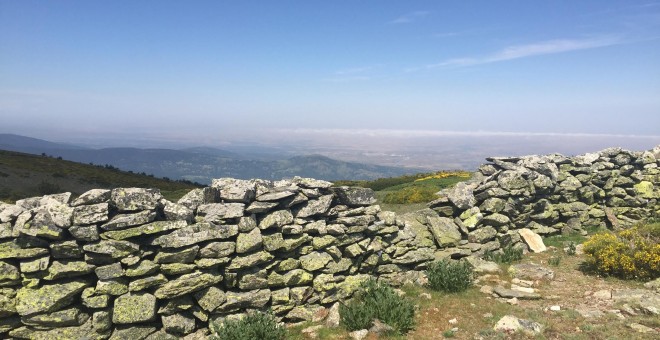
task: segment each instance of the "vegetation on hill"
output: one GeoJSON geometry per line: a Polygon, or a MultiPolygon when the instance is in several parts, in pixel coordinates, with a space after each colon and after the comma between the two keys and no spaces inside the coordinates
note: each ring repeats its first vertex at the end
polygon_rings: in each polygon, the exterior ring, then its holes
{"type": "Polygon", "coordinates": [[[436,193],[445,188],[455,185],[456,183],[468,180],[471,176],[471,172],[461,171],[440,171],[429,173],[421,173],[413,175],[407,175],[396,177],[383,178],[370,181],[336,181],[335,185],[340,186],[344,185],[349,186],[356,186],[370,188],[376,191],[376,197],[384,209],[399,212],[403,212],[412,211],[423,208],[425,203],[429,202],[437,198],[436,193]]]}
{"type": "Polygon", "coordinates": [[[158,178],[145,173],[135,173],[122,171],[110,165],[94,165],[78,163],[51,157],[44,154],[40,156],[15,152],[0,150],[0,201],[12,201],[22,198],[64,192],[70,192],[77,195],[94,188],[141,187],[158,188],[167,199],[177,199],[194,188],[201,186],[201,184],[183,180],[171,180],[167,178],[158,178]]]}
{"type": "Polygon", "coordinates": [[[625,279],[655,279],[660,277],[660,222],[653,221],[646,223],[642,223],[632,228],[613,233],[608,231],[597,234],[584,243],[584,251],[588,257],[587,264],[595,271],[602,275],[619,277],[625,279]]]}

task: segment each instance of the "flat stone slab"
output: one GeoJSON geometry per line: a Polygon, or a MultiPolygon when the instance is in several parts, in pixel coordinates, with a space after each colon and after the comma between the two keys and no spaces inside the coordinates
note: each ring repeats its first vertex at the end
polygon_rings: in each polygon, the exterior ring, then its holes
{"type": "Polygon", "coordinates": [[[525,242],[533,252],[537,253],[542,252],[547,250],[547,249],[543,242],[542,238],[538,234],[527,228],[523,228],[518,230],[518,232],[525,242]]]}
{"type": "Polygon", "coordinates": [[[505,288],[501,286],[496,286],[493,290],[498,296],[505,298],[512,298],[532,300],[541,299],[540,295],[536,293],[528,292],[519,290],[509,289],[505,288]]]}
{"type": "Polygon", "coordinates": [[[554,271],[542,266],[534,264],[514,264],[509,267],[509,273],[514,277],[519,279],[528,280],[554,280],[554,271]]]}
{"type": "Polygon", "coordinates": [[[156,297],[147,293],[130,293],[118,297],[115,301],[114,304],[112,319],[113,323],[118,324],[128,324],[152,321],[155,317],[156,309],[156,297]]]}

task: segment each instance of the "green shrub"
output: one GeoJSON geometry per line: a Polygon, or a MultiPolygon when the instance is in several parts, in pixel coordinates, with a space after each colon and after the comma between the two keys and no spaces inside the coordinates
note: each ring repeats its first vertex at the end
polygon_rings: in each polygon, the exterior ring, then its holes
{"type": "Polygon", "coordinates": [[[556,267],[560,265],[561,261],[561,257],[559,256],[554,256],[548,259],[548,264],[549,264],[556,267]]]}
{"type": "Polygon", "coordinates": [[[584,245],[584,251],[587,256],[587,264],[603,275],[610,275],[625,279],[654,279],[660,277],[660,222],[641,225],[616,233],[604,233],[593,235],[584,245]]]}
{"type": "Polygon", "coordinates": [[[511,245],[509,245],[501,249],[501,252],[491,252],[489,251],[484,254],[483,258],[487,260],[496,262],[502,264],[506,264],[521,260],[523,255],[523,248],[516,248],[511,245]]]}
{"type": "Polygon", "coordinates": [[[389,285],[371,279],[362,283],[353,300],[346,304],[341,304],[339,310],[341,322],[344,327],[351,331],[370,328],[374,319],[377,319],[386,324],[394,328],[395,331],[401,334],[405,334],[415,326],[414,312],[415,308],[413,303],[407,299],[398,295],[389,285]]]}
{"type": "Polygon", "coordinates": [[[427,271],[428,281],[428,286],[432,289],[447,292],[458,292],[466,290],[472,283],[473,279],[473,267],[466,261],[456,261],[446,259],[429,264],[427,271]]]}
{"type": "Polygon", "coordinates": [[[262,312],[255,312],[247,314],[244,318],[238,320],[226,320],[220,324],[215,323],[210,326],[212,333],[211,339],[218,340],[251,340],[255,339],[272,340],[282,340],[286,338],[286,329],[279,324],[271,312],[264,313],[262,312]]]}
{"type": "Polygon", "coordinates": [[[569,242],[566,248],[566,254],[572,256],[574,256],[576,253],[576,246],[575,242],[571,242],[573,241],[569,242]]]}

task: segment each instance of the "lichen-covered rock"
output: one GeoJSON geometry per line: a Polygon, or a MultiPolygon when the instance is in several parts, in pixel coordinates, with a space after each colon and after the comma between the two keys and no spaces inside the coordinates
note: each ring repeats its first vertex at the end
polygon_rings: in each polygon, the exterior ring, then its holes
{"type": "Polygon", "coordinates": [[[522,189],[530,186],[525,178],[525,173],[521,171],[508,170],[503,172],[498,176],[497,181],[498,185],[503,189],[509,191],[513,190],[522,189]]]}
{"type": "Polygon", "coordinates": [[[87,244],[83,246],[83,250],[86,252],[104,255],[107,255],[115,259],[121,258],[129,255],[137,253],[139,250],[139,245],[128,241],[106,240],[101,240],[100,242],[91,244],[87,244]]]}
{"type": "Polygon", "coordinates": [[[148,325],[139,325],[131,325],[120,327],[115,328],[110,337],[109,340],[124,340],[128,339],[133,340],[143,340],[156,331],[156,327],[148,325]]]}
{"type": "Polygon", "coordinates": [[[53,262],[48,269],[48,275],[44,277],[44,280],[54,280],[62,278],[73,277],[85,275],[90,273],[94,271],[95,266],[87,263],[83,261],[53,261],[53,262]]]}
{"type": "Polygon", "coordinates": [[[23,324],[31,326],[55,327],[79,326],[89,321],[89,314],[83,312],[78,308],[72,308],[45,314],[41,314],[23,317],[21,321],[23,324]]]}
{"type": "Polygon", "coordinates": [[[129,292],[135,292],[144,290],[155,286],[159,286],[169,281],[165,276],[161,274],[151,276],[143,277],[135,280],[129,283],[128,288],[129,292]]]}
{"type": "Polygon", "coordinates": [[[234,270],[251,267],[271,261],[275,257],[268,252],[262,251],[253,254],[242,256],[237,256],[232,259],[230,264],[227,268],[227,270],[234,270]]]}
{"type": "Polygon", "coordinates": [[[159,269],[159,265],[150,260],[143,260],[138,263],[132,266],[128,267],[125,271],[125,275],[129,277],[135,277],[153,274],[159,269]]]}
{"type": "Polygon", "coordinates": [[[235,252],[236,244],[233,242],[211,242],[205,246],[200,249],[199,256],[203,258],[221,258],[229,256],[235,252]]]}
{"type": "Polygon", "coordinates": [[[236,292],[230,291],[226,292],[226,302],[216,309],[216,312],[220,312],[224,313],[253,308],[262,308],[270,301],[271,295],[271,291],[268,289],[262,289],[246,292],[236,292]]]}
{"type": "Polygon", "coordinates": [[[511,222],[508,216],[499,213],[495,213],[490,215],[484,216],[481,222],[481,224],[496,227],[502,226],[507,224],[511,222]]]}
{"type": "Polygon", "coordinates": [[[86,242],[91,242],[98,241],[100,238],[97,225],[84,225],[82,226],[73,226],[68,229],[69,232],[76,240],[86,242]]]}
{"type": "Polygon", "coordinates": [[[104,189],[91,189],[81,195],[70,204],[74,207],[82,205],[90,205],[107,202],[110,198],[110,190],[104,189]]]}
{"type": "Polygon", "coordinates": [[[435,240],[440,247],[445,247],[457,245],[461,238],[461,234],[457,225],[452,221],[454,220],[444,217],[437,217],[431,216],[427,218],[429,224],[429,228],[435,240]]]}
{"type": "Polygon", "coordinates": [[[98,267],[94,270],[98,278],[103,280],[107,279],[111,279],[120,277],[124,275],[124,272],[120,262],[107,265],[98,267]]]}
{"type": "Polygon", "coordinates": [[[23,259],[37,257],[45,255],[49,253],[48,249],[40,248],[22,248],[14,242],[10,241],[8,242],[0,243],[0,259],[23,259]]]}
{"type": "Polygon", "coordinates": [[[543,331],[543,327],[541,324],[528,320],[518,318],[512,315],[507,315],[502,317],[493,328],[495,331],[499,331],[507,333],[521,332],[529,336],[535,336],[539,334],[543,331]]]}
{"type": "Polygon", "coordinates": [[[195,319],[191,316],[186,315],[182,314],[173,314],[168,316],[163,316],[161,319],[164,329],[167,333],[179,335],[185,335],[191,333],[195,330],[195,319]]]}
{"type": "Polygon", "coordinates": [[[223,220],[242,217],[244,213],[245,205],[242,203],[212,203],[198,206],[197,215],[203,217],[203,221],[213,223],[222,223],[223,220]]]}
{"type": "Polygon", "coordinates": [[[240,233],[237,238],[236,245],[236,253],[241,254],[249,252],[260,249],[263,243],[263,241],[260,229],[256,228],[248,233],[240,233]]]}
{"type": "Polygon", "coordinates": [[[282,274],[276,272],[272,272],[268,277],[268,285],[274,287],[290,287],[309,284],[313,281],[314,277],[312,274],[302,269],[294,269],[282,274]]]}
{"type": "Polygon", "coordinates": [[[73,224],[79,225],[83,225],[99,223],[107,221],[109,218],[109,207],[108,203],[99,203],[97,204],[76,206],[73,211],[73,224]]]}
{"type": "Polygon", "coordinates": [[[376,203],[375,193],[372,189],[368,188],[350,187],[343,186],[341,187],[330,188],[337,197],[341,203],[350,207],[357,206],[364,206],[374,204],[376,203]]]}
{"type": "Polygon", "coordinates": [[[176,203],[184,206],[190,209],[194,212],[200,205],[219,202],[220,199],[218,190],[216,188],[206,187],[192,190],[179,199],[176,203]]]}
{"type": "Polygon", "coordinates": [[[109,221],[101,226],[101,229],[108,231],[117,230],[148,223],[153,221],[156,216],[156,211],[145,210],[140,212],[124,214],[119,214],[115,216],[109,221]]]}
{"type": "Polygon", "coordinates": [[[300,259],[301,267],[307,271],[312,272],[323,268],[332,260],[332,256],[325,252],[316,251],[311,253],[307,255],[301,256],[300,259]]]}
{"type": "Polygon", "coordinates": [[[427,262],[434,259],[434,252],[429,248],[421,248],[406,252],[403,256],[393,258],[393,263],[398,264],[415,264],[423,262],[427,262]]]}
{"type": "Polygon", "coordinates": [[[298,218],[304,218],[312,216],[326,213],[329,209],[331,205],[333,199],[333,195],[324,195],[317,199],[308,201],[297,211],[296,216],[298,218]]]}
{"type": "Polygon", "coordinates": [[[268,229],[274,227],[281,227],[287,224],[291,224],[294,219],[292,213],[288,210],[278,210],[270,213],[262,219],[259,223],[259,228],[263,230],[268,229]]]}
{"type": "Polygon", "coordinates": [[[293,183],[301,187],[313,189],[326,189],[331,187],[332,186],[332,182],[310,178],[304,178],[296,176],[292,179],[292,183],[293,183]]]}
{"type": "Polygon", "coordinates": [[[192,263],[195,259],[199,251],[199,246],[197,245],[187,247],[175,250],[163,250],[157,253],[154,259],[154,262],[159,264],[172,263],[192,263]]]}
{"type": "Polygon", "coordinates": [[[219,192],[221,199],[228,202],[239,202],[246,203],[253,199],[255,195],[256,185],[254,181],[229,178],[221,178],[219,179],[213,179],[212,182],[211,187],[217,189],[219,192]]]}
{"type": "Polygon", "coordinates": [[[128,285],[127,280],[120,278],[115,279],[101,280],[97,281],[95,289],[95,294],[104,295],[119,296],[128,293],[128,285]]]}
{"type": "Polygon", "coordinates": [[[119,211],[129,211],[148,210],[152,210],[156,208],[160,199],[163,199],[159,189],[129,188],[116,188],[111,191],[110,204],[115,207],[119,211]]]}
{"type": "Polygon", "coordinates": [[[534,264],[514,264],[509,267],[509,274],[516,278],[527,280],[554,280],[554,271],[542,266],[534,264]]]}
{"type": "Polygon", "coordinates": [[[112,322],[115,324],[129,324],[146,322],[151,321],[155,318],[156,312],[156,298],[154,295],[147,293],[129,293],[119,296],[115,301],[112,316],[112,322]]]}
{"type": "Polygon", "coordinates": [[[49,313],[60,309],[70,304],[88,284],[84,282],[73,281],[68,283],[44,285],[38,288],[21,288],[16,295],[16,310],[19,315],[23,316],[40,313],[49,313]]]}
{"type": "Polygon", "coordinates": [[[478,228],[468,234],[468,241],[476,243],[484,243],[494,239],[497,235],[497,231],[493,227],[489,226],[478,228]]]}
{"type": "Polygon", "coordinates": [[[0,284],[5,284],[9,282],[14,282],[20,279],[20,274],[19,269],[15,266],[11,264],[4,261],[0,261],[0,284]]]}
{"type": "Polygon", "coordinates": [[[168,282],[163,285],[155,291],[155,296],[159,299],[169,299],[191,293],[208,287],[217,284],[223,280],[222,276],[216,273],[193,272],[193,273],[183,275],[176,279],[168,282]]]}
{"type": "Polygon", "coordinates": [[[227,300],[225,292],[217,287],[212,286],[201,290],[193,294],[199,305],[205,310],[209,312],[213,312],[221,305],[227,300]]]}
{"type": "Polygon", "coordinates": [[[164,199],[161,199],[159,203],[163,206],[163,212],[165,216],[166,220],[173,221],[181,220],[189,222],[193,220],[193,210],[181,204],[174,203],[164,199]]]}
{"type": "Polygon", "coordinates": [[[101,234],[101,237],[106,239],[123,240],[135,237],[154,234],[161,233],[171,230],[180,229],[187,226],[187,222],[183,220],[179,220],[177,221],[157,221],[135,227],[120,230],[108,231],[101,234]]]}
{"type": "Polygon", "coordinates": [[[168,234],[158,237],[150,243],[153,245],[158,245],[165,248],[179,248],[211,240],[220,240],[229,238],[238,234],[238,227],[235,225],[215,225],[208,223],[198,223],[174,231],[168,234]]]}
{"type": "Polygon", "coordinates": [[[79,258],[83,257],[83,251],[82,247],[78,245],[76,241],[71,240],[67,241],[54,242],[50,244],[50,251],[53,258],[58,259],[72,259],[79,258]]]}
{"type": "Polygon", "coordinates": [[[452,188],[441,191],[441,195],[446,195],[450,202],[459,209],[468,209],[476,204],[476,200],[473,193],[473,186],[464,182],[459,182],[452,188]]]}

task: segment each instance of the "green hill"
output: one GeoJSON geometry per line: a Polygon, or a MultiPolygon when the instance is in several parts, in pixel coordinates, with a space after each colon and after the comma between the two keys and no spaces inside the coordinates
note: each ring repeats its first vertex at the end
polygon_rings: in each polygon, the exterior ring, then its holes
{"type": "Polygon", "coordinates": [[[384,178],[368,181],[337,181],[333,183],[338,186],[344,185],[370,188],[375,191],[378,202],[384,210],[388,210],[403,213],[417,210],[425,208],[427,203],[437,198],[436,193],[445,188],[453,186],[457,183],[470,179],[471,173],[464,171],[440,171],[429,173],[420,173],[418,174],[384,178]]]}
{"type": "Polygon", "coordinates": [[[166,198],[172,200],[177,199],[192,189],[202,185],[186,181],[173,181],[168,179],[156,178],[152,175],[121,171],[111,166],[101,166],[78,163],[50,157],[0,150],[0,201],[13,201],[17,199],[54,193],[69,192],[78,195],[90,189],[97,188],[138,187],[159,188],[166,198]]]}

